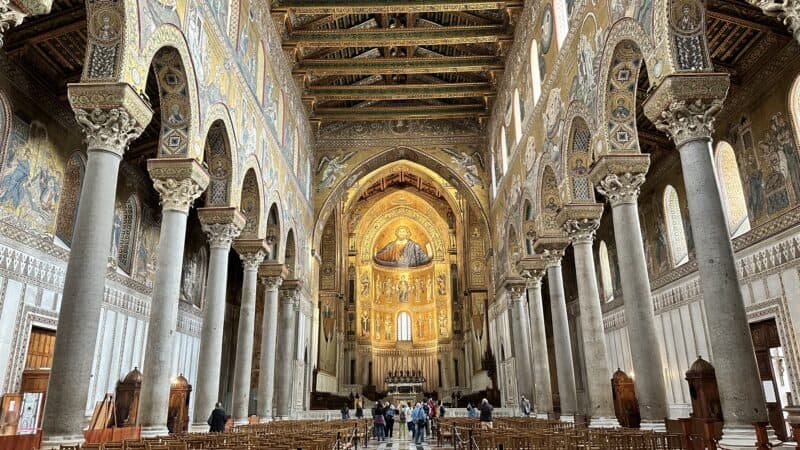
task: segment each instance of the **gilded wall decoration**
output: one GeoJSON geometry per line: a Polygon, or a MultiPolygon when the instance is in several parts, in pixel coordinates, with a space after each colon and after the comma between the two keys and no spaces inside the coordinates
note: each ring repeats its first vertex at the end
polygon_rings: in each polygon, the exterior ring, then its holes
{"type": "Polygon", "coordinates": [[[674,59],[679,70],[692,71],[702,70],[711,68],[706,46],[705,29],[705,3],[699,0],[671,0],[669,6],[669,22],[673,35],[673,45],[674,59]]]}

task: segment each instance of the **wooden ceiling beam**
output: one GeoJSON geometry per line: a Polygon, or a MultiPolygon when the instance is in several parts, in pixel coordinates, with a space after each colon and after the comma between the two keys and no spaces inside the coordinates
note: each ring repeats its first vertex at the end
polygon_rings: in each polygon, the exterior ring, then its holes
{"type": "Polygon", "coordinates": [[[374,100],[405,100],[443,98],[461,98],[482,97],[494,95],[493,86],[488,83],[449,83],[447,84],[415,84],[381,85],[320,86],[308,88],[304,97],[321,101],[345,101],[365,99],[374,100]]]}
{"type": "Polygon", "coordinates": [[[303,30],[297,31],[284,41],[284,46],[345,48],[350,47],[374,47],[436,45],[452,45],[476,43],[494,43],[502,41],[512,41],[513,35],[505,26],[476,26],[474,27],[446,27],[434,29],[406,28],[384,29],[353,29],[343,30],[307,31],[303,30]]]}
{"type": "Polygon", "coordinates": [[[365,13],[400,13],[492,10],[510,7],[518,7],[524,5],[523,0],[281,0],[271,7],[271,12],[286,12],[290,10],[295,14],[342,14],[365,13]]]}
{"type": "Polygon", "coordinates": [[[480,118],[489,117],[490,113],[483,104],[475,104],[471,105],[445,105],[435,106],[429,105],[413,106],[380,107],[358,108],[327,108],[316,108],[311,116],[310,120],[327,121],[374,121],[426,119],[480,118]]]}
{"type": "Polygon", "coordinates": [[[293,71],[297,73],[307,73],[329,75],[389,74],[459,73],[468,72],[483,72],[489,70],[502,70],[504,64],[500,58],[488,56],[476,56],[474,57],[389,58],[370,58],[336,59],[326,58],[301,60],[293,71]]]}

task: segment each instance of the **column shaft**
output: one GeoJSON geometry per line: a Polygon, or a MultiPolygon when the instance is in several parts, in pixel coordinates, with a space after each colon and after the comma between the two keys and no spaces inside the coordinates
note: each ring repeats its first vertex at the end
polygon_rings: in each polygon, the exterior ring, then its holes
{"type": "Polygon", "coordinates": [[[278,317],[278,289],[282,280],[278,277],[266,279],[266,285],[264,314],[262,325],[260,368],[258,384],[258,413],[262,420],[271,419],[273,415],[273,403],[275,384],[275,370],[278,317]]]}
{"type": "Polygon", "coordinates": [[[236,424],[246,424],[249,413],[249,403],[251,388],[251,379],[255,323],[255,310],[257,283],[257,272],[258,266],[263,258],[263,253],[261,257],[254,265],[249,261],[244,262],[244,274],[238,328],[236,352],[236,361],[234,371],[233,402],[233,416],[236,424]]]}
{"type": "Polygon", "coordinates": [[[534,408],[538,417],[543,418],[550,415],[553,411],[551,382],[544,316],[541,294],[541,284],[540,280],[535,280],[529,284],[528,292],[531,326],[532,361],[535,385],[534,390],[534,408]]]}
{"type": "Polygon", "coordinates": [[[143,373],[143,380],[139,403],[139,422],[142,426],[142,435],[147,436],[162,435],[167,433],[167,414],[171,379],[175,374],[171,373],[172,361],[174,354],[173,343],[176,331],[183,257],[188,212],[169,209],[164,209],[162,213],[162,222],[158,250],[156,277],[153,289],[143,373]]]}
{"type": "Polygon", "coordinates": [[[716,180],[710,139],[695,139],[682,144],[679,149],[696,253],[708,330],[726,429],[733,427],[752,429],[752,422],[767,421],[764,394],[760,383],[746,311],[735,264],[735,260],[719,187],[716,180]]]}
{"type": "Polygon", "coordinates": [[[530,356],[531,354],[528,337],[526,334],[528,321],[524,313],[524,305],[522,297],[524,291],[512,293],[506,291],[512,296],[511,303],[511,318],[517,380],[518,396],[524,396],[529,399],[532,399],[533,389],[533,372],[531,366],[530,356]]]}
{"type": "Polygon", "coordinates": [[[660,344],[657,336],[653,305],[639,219],[637,203],[631,202],[612,205],[614,230],[620,267],[625,268],[620,273],[625,302],[625,313],[629,336],[633,337],[630,342],[634,373],[636,395],[639,404],[642,423],[650,422],[663,428],[664,420],[668,416],[663,362],[661,356],[660,344]]]}
{"type": "Polygon", "coordinates": [[[598,289],[596,279],[594,260],[592,250],[592,241],[588,239],[576,239],[573,243],[577,282],[580,306],[580,317],[586,374],[586,379],[589,402],[587,409],[587,415],[599,421],[615,418],[610,380],[611,374],[608,368],[607,354],[598,289]]]}
{"type": "Polygon", "coordinates": [[[89,151],[65,279],[51,373],[43,423],[43,430],[46,440],[52,437],[54,444],[61,442],[67,443],[82,442],[85,411],[104,290],[104,283],[113,223],[113,215],[118,172],[121,155],[104,151],[89,151]]]}
{"type": "Polygon", "coordinates": [[[557,378],[559,393],[561,415],[570,417],[575,415],[577,408],[577,399],[572,350],[564,288],[560,263],[551,263],[547,269],[551,308],[551,315],[553,331],[553,338],[555,343],[557,378]]]}
{"type": "Polygon", "coordinates": [[[289,417],[291,409],[292,383],[295,349],[295,334],[297,293],[291,290],[284,291],[279,306],[280,323],[279,344],[281,350],[276,356],[276,375],[275,390],[276,412],[277,418],[285,419],[289,417]]]}

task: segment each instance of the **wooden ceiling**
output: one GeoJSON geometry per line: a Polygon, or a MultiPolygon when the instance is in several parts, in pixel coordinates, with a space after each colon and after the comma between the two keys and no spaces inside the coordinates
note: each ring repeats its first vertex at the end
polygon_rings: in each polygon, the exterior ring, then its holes
{"type": "Polygon", "coordinates": [[[278,0],[273,2],[271,10],[276,23],[283,34],[283,47],[293,66],[293,72],[312,123],[331,121],[367,121],[386,120],[487,118],[496,92],[496,83],[504,68],[505,54],[512,41],[515,20],[523,5],[523,0],[278,0]]]}

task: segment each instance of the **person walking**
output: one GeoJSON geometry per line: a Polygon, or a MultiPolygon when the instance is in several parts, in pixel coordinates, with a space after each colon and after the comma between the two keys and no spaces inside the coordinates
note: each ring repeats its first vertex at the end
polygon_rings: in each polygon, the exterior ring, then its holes
{"type": "Polygon", "coordinates": [[[388,404],[384,413],[386,424],[386,437],[393,438],[393,431],[395,419],[395,408],[393,404],[388,404]]]}
{"type": "Polygon", "coordinates": [[[481,403],[480,408],[479,406],[480,414],[479,419],[480,423],[480,427],[482,430],[491,429],[493,428],[493,421],[492,417],[493,407],[485,397],[481,403]]]}
{"type": "Polygon", "coordinates": [[[529,417],[531,412],[531,404],[529,400],[523,395],[521,399],[520,405],[522,413],[525,417],[529,417]]]}
{"type": "Polygon", "coordinates": [[[372,410],[374,430],[377,441],[385,441],[385,429],[386,423],[384,415],[384,409],[380,401],[378,401],[372,410]]]}
{"type": "Polygon", "coordinates": [[[217,402],[215,406],[210,415],[207,422],[209,426],[209,432],[225,432],[226,414],[221,403],[217,402]]]}
{"type": "Polygon", "coordinates": [[[423,404],[417,403],[412,414],[415,428],[414,439],[415,444],[421,445],[424,440],[425,436],[425,429],[428,416],[423,408],[423,404]]]}
{"type": "Polygon", "coordinates": [[[410,404],[410,402],[408,402],[402,406],[401,418],[405,419],[404,420],[404,427],[406,428],[401,428],[403,434],[400,436],[404,435],[407,429],[410,439],[413,439],[415,430],[413,415],[413,409],[410,404]]]}
{"type": "Polygon", "coordinates": [[[358,395],[356,395],[355,402],[355,416],[357,419],[361,419],[364,417],[363,410],[363,403],[361,399],[358,395]]]}

